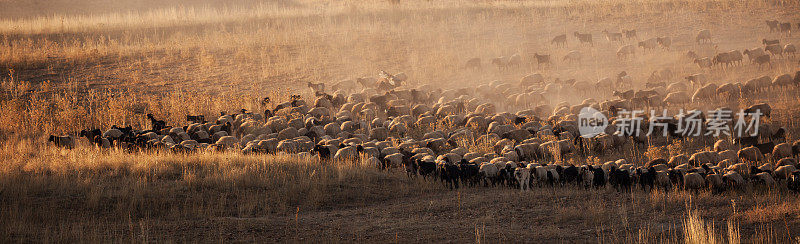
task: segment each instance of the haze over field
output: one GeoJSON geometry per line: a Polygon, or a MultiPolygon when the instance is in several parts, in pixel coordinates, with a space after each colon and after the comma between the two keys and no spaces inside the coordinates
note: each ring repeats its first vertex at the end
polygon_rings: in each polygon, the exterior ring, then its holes
{"type": "Polygon", "coordinates": [[[461,242],[799,242],[800,201],[793,178],[798,164],[800,126],[796,123],[800,64],[794,46],[800,44],[800,2],[773,0],[577,0],[471,1],[377,0],[362,1],[276,0],[0,0],[0,173],[0,242],[210,241],[461,242]],[[695,108],[708,114],[719,107],[738,111],[764,102],[772,113],[762,121],[765,129],[755,138],[677,136],[671,128],[669,137],[604,134],[590,139],[580,139],[576,119],[581,108],[593,108],[614,123],[620,109],[667,110],[670,116],[695,108]],[[666,184],[646,187],[649,171],[669,177],[666,184]],[[598,183],[586,172],[603,172],[608,179],[598,183]],[[694,173],[702,179],[696,189],[685,179],[694,173]],[[729,173],[742,174],[742,182],[731,180],[729,173]],[[714,175],[725,181],[715,186],[714,175]]]}

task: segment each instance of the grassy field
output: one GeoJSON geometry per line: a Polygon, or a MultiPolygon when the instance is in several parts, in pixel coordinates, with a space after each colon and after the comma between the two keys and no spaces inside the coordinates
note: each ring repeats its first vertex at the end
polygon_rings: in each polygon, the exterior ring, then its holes
{"type": "MultiPolygon", "coordinates": [[[[759,0],[734,1],[722,0],[649,0],[403,1],[329,1],[307,0],[281,1],[172,1],[128,0],[124,1],[66,0],[34,1],[0,0],[0,225],[0,242],[104,242],[109,240],[139,242],[283,241],[304,242],[327,240],[346,242],[657,242],[800,243],[800,198],[784,189],[759,189],[715,195],[709,192],[691,193],[682,191],[617,193],[614,189],[591,191],[568,188],[539,188],[527,193],[505,188],[469,188],[450,191],[438,183],[406,178],[404,174],[377,170],[358,161],[324,164],[292,155],[245,155],[229,152],[182,155],[166,153],[130,154],[117,149],[99,150],[84,144],[73,150],[55,148],[46,143],[48,134],[74,133],[86,128],[107,128],[113,125],[149,126],[145,114],[152,113],[172,124],[182,124],[185,114],[201,114],[214,118],[220,111],[263,110],[259,102],[265,95],[285,101],[295,93],[311,98],[305,82],[332,82],[377,74],[380,70],[408,73],[410,86],[433,84],[439,87],[473,86],[495,80],[518,80],[525,74],[539,72],[546,76],[592,81],[626,70],[640,84],[655,70],[669,68],[679,75],[704,72],[683,56],[690,49],[707,56],[723,50],[758,47],[762,38],[780,38],[782,42],[800,44],[796,33],[791,37],[769,32],[763,20],[778,19],[800,23],[799,1],[759,0]],[[636,28],[641,39],[669,35],[676,41],[670,50],[645,52],[626,62],[614,58],[619,45],[607,42],[600,32],[636,28]],[[520,53],[525,66],[501,73],[488,64],[479,72],[462,68],[468,58],[488,59],[520,53]],[[541,69],[532,63],[531,54],[546,52],[557,58],[554,66],[541,69]],[[571,35],[572,31],[593,32],[595,46],[579,45],[571,35]],[[561,62],[560,57],[572,50],[580,50],[586,57],[579,65],[561,62]],[[695,44],[694,35],[701,29],[713,30],[713,44],[695,44]],[[571,36],[566,49],[548,45],[553,36],[566,33],[571,36]]],[[[792,119],[800,114],[796,88],[761,97],[750,97],[723,105],[736,108],[767,100],[775,107],[773,122],[788,127],[790,141],[800,139],[800,126],[792,119]]],[[[775,61],[769,70],[750,65],[708,72],[715,83],[741,81],[760,76],[797,72],[798,58],[786,57],[775,61]]],[[[704,146],[692,143],[625,153],[628,158],[696,151],[704,146]]],[[[580,102],[584,97],[563,96],[556,101],[580,102]]]]}

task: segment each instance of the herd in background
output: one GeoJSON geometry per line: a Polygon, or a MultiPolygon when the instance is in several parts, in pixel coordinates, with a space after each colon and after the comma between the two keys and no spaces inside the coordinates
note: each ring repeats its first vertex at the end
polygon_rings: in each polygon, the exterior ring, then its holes
{"type": "MultiPolygon", "coordinates": [[[[701,68],[709,69],[715,66],[729,66],[742,63],[745,54],[751,63],[758,64],[761,69],[765,64],[772,68],[772,61],[779,57],[796,57],[797,47],[793,43],[781,44],[779,39],[765,39],[761,40],[763,47],[746,48],[742,50],[717,51],[715,45],[715,55],[704,57],[693,51],[688,51],[685,55],[701,68]]],[[[636,29],[622,29],[621,32],[611,32],[603,29],[602,34],[608,42],[623,44],[616,50],[616,57],[621,60],[629,59],[636,55],[637,49],[641,48],[643,52],[654,50],[659,47],[665,50],[670,50],[673,44],[673,38],[669,36],[657,36],[640,41],[636,29]],[[632,44],[624,44],[632,41],[632,44]]],[[[522,56],[518,53],[508,56],[502,56],[491,59],[491,64],[501,71],[521,66],[523,62],[522,56]]],[[[545,66],[552,66],[555,59],[549,54],[536,52],[532,54],[528,63],[536,64],[539,69],[545,66]]],[[[792,32],[791,23],[774,20],[768,20],[766,23],[771,33],[777,31],[790,37],[792,32]]],[[[572,50],[562,57],[561,61],[569,64],[580,63],[583,58],[583,53],[578,50],[572,50]]],[[[593,33],[581,33],[577,31],[572,34],[580,44],[594,46],[593,33]]],[[[694,41],[699,44],[712,42],[712,34],[710,30],[704,29],[697,32],[694,41]]],[[[550,40],[550,44],[559,47],[567,47],[568,34],[562,34],[554,37],[550,40]]],[[[482,67],[480,58],[472,58],[465,63],[464,68],[476,70],[482,67]]],[[[799,22],[796,29],[800,29],[799,22]]]]}
{"type": "MultiPolygon", "coordinates": [[[[49,140],[58,146],[73,148],[82,139],[100,148],[117,148],[131,152],[193,153],[203,151],[238,151],[245,154],[274,153],[297,154],[324,164],[354,161],[386,170],[401,169],[411,177],[436,178],[449,187],[503,185],[526,190],[533,186],[574,185],[591,189],[611,186],[620,191],[629,191],[637,185],[646,190],[662,189],[666,191],[677,188],[691,190],[709,189],[714,192],[761,187],[773,188],[782,185],[793,191],[800,191],[800,172],[797,158],[800,153],[800,141],[786,141],[787,129],[770,122],[772,107],[766,103],[751,104],[745,111],[760,111],[768,120],[759,125],[758,135],[716,138],[702,134],[698,137],[686,137],[677,129],[687,126],[681,114],[666,118],[643,118],[639,131],[617,130],[619,110],[685,107],[719,103],[745,95],[770,96],[778,87],[796,90],[800,83],[800,72],[772,77],[764,76],[741,83],[714,84],[703,74],[691,74],[675,81],[676,74],[668,69],[654,71],[645,82],[636,82],[624,71],[613,77],[591,82],[545,77],[541,73],[526,75],[516,82],[496,80],[476,87],[436,88],[430,85],[405,86],[409,77],[403,73],[393,74],[383,71],[375,78],[365,77],[333,83],[306,83],[315,96],[307,101],[298,94],[276,102],[267,97],[261,101],[263,112],[251,112],[244,109],[232,114],[222,113],[214,119],[206,120],[207,115],[186,115],[187,125],[172,125],[148,113],[151,129],[135,129],[129,126],[113,126],[105,131],[95,128],[84,130],[76,135],[50,136],[49,140]],[[587,106],[601,112],[610,122],[604,133],[592,138],[581,138],[577,122],[579,112],[587,106]],[[647,160],[624,158],[625,152],[659,151],[663,155],[669,155],[668,146],[676,142],[698,143],[708,148],[694,153],[651,158],[647,160]],[[649,123],[667,124],[661,130],[648,134],[649,123]],[[570,104],[563,97],[587,98],[570,104]]],[[[617,33],[603,32],[609,42],[638,38],[635,29],[617,33]]],[[[666,36],[639,42],[639,47],[648,48],[658,44],[667,49],[672,41],[666,36]]],[[[521,64],[521,56],[515,56],[491,61],[500,69],[521,64]]],[[[574,36],[583,43],[592,44],[592,34],[575,32],[574,36]]],[[[711,64],[731,64],[728,54],[711,58],[711,64]]],[[[465,67],[480,69],[481,59],[469,59],[465,67]]],[[[710,31],[698,32],[697,42],[710,40],[710,31]]],[[[549,64],[550,56],[536,54],[538,64],[549,64]]],[[[562,35],[551,40],[553,44],[564,45],[568,36],[562,35]]],[[[563,60],[580,61],[580,55],[570,52],[563,60]]],[[[703,124],[707,124],[706,112],[694,110],[686,113],[699,113],[703,124]]],[[[774,29],[783,32],[783,23],[774,29]]]]}

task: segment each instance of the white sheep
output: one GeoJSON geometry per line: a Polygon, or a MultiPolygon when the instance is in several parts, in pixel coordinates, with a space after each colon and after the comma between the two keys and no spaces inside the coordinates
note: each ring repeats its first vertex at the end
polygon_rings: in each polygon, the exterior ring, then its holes
{"type": "Polygon", "coordinates": [[[567,61],[570,63],[575,62],[579,64],[580,64],[582,56],[580,52],[576,50],[572,51],[571,51],[563,57],[562,61],[567,61]]]}
{"type": "Polygon", "coordinates": [[[224,149],[233,148],[234,148],[239,144],[239,140],[236,137],[232,136],[223,136],[217,140],[215,144],[223,146],[224,149]]]}
{"type": "Polygon", "coordinates": [[[789,56],[794,57],[797,51],[795,45],[791,44],[786,44],[783,49],[783,53],[786,53],[788,57],[789,56]]]}
{"type": "Polygon", "coordinates": [[[672,92],[668,94],[667,95],[663,100],[664,105],[665,104],[672,105],[680,105],[689,103],[690,99],[689,95],[684,91],[675,91],[677,92],[672,92]]]}
{"type": "Polygon", "coordinates": [[[530,188],[529,181],[531,174],[530,170],[528,168],[522,167],[517,167],[514,172],[514,175],[520,186],[521,191],[529,190],[530,188]]]}
{"type": "Polygon", "coordinates": [[[632,45],[626,45],[621,47],[617,50],[616,54],[618,59],[628,58],[634,56],[636,51],[636,47],[632,45]]]}
{"type": "MultiPolygon", "coordinates": [[[[345,147],[338,149],[334,155],[333,159],[337,161],[343,161],[354,160],[358,158],[358,152],[356,147],[352,146],[345,146],[345,147]]],[[[401,158],[402,160],[402,156],[401,154],[401,158]]]]}

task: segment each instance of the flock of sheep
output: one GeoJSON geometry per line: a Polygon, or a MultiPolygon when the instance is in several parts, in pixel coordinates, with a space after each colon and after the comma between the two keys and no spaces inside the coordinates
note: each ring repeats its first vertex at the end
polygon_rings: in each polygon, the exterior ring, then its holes
{"type": "MultiPolygon", "coordinates": [[[[797,156],[800,152],[800,142],[787,142],[785,127],[762,122],[756,135],[715,138],[710,136],[688,137],[675,129],[685,125],[680,115],[658,120],[644,116],[639,133],[617,131],[618,111],[624,110],[695,106],[701,103],[722,103],[744,96],[768,95],[779,88],[800,86],[800,73],[759,77],[742,83],[734,82],[718,85],[712,82],[702,73],[681,76],[667,69],[653,71],[643,87],[624,71],[594,82],[545,78],[542,74],[526,75],[517,82],[494,81],[474,87],[445,89],[424,85],[412,88],[406,87],[408,76],[381,71],[379,77],[366,77],[329,84],[307,83],[315,97],[307,100],[296,94],[279,103],[265,97],[262,102],[263,112],[238,111],[232,115],[224,113],[209,122],[204,115],[186,116],[187,125],[171,125],[150,114],[151,128],[142,130],[119,126],[102,131],[98,129],[83,130],[78,135],[50,136],[49,140],[60,147],[75,147],[77,140],[86,140],[100,148],[118,147],[130,151],[166,151],[174,153],[189,153],[201,151],[239,151],[243,153],[279,153],[298,154],[321,163],[357,161],[386,170],[401,169],[411,177],[419,176],[439,179],[450,187],[486,185],[505,185],[526,190],[535,185],[577,185],[588,188],[601,188],[608,184],[621,191],[629,191],[636,185],[649,190],[678,188],[692,190],[707,188],[716,192],[744,188],[755,184],[772,188],[781,184],[794,191],[800,191],[800,174],[797,156]],[[619,156],[625,151],[646,151],[649,147],[662,150],[675,141],[707,142],[709,150],[644,161],[630,161],[619,156]],[[578,113],[586,107],[596,109],[609,119],[609,127],[600,135],[590,138],[582,137],[578,127],[578,113]],[[589,97],[578,104],[555,103],[561,96],[589,97]],[[668,124],[661,131],[647,135],[648,123],[668,124]],[[610,161],[586,160],[617,157],[610,161]]],[[[733,65],[741,62],[742,54],[734,51],[719,53],[711,58],[693,57],[695,62],[714,65],[733,65]]],[[[673,41],[668,36],[639,41],[638,46],[649,50],[659,45],[668,49],[673,41]]],[[[491,63],[502,69],[521,65],[521,55],[493,59],[491,63]]],[[[619,33],[603,32],[608,41],[638,38],[635,30],[624,30],[619,33]]],[[[751,105],[746,111],[759,111],[769,118],[772,108],[767,102],[751,105]]],[[[748,49],[744,53],[757,63],[764,50],[778,56],[768,47],[761,49],[748,49]]],[[[636,47],[626,44],[617,52],[620,57],[634,55],[636,47]]],[[[575,32],[574,36],[582,43],[593,44],[592,34],[575,32]]],[[[712,38],[709,30],[698,32],[696,42],[707,42],[712,38]]],[[[536,53],[533,58],[539,64],[549,64],[550,56],[536,53]]],[[[475,58],[467,61],[464,67],[479,69],[482,60],[475,58]]],[[[551,39],[553,44],[565,46],[567,35],[561,35],[551,39]]],[[[569,52],[563,60],[580,62],[580,53],[569,52]]],[[[792,30],[778,22],[776,31],[792,30]]],[[[693,111],[700,114],[704,124],[708,123],[705,112],[693,111]]],[[[785,54],[791,43],[780,50],[785,54]]]]}

